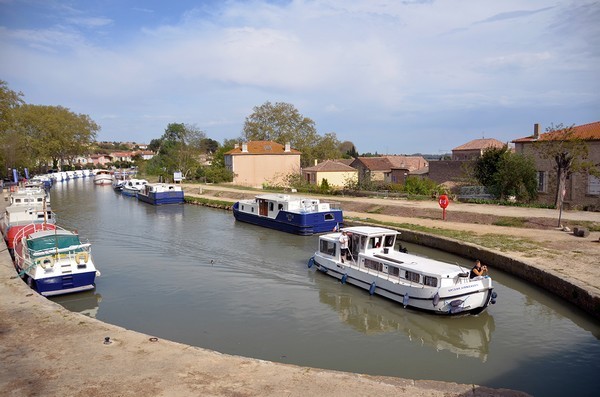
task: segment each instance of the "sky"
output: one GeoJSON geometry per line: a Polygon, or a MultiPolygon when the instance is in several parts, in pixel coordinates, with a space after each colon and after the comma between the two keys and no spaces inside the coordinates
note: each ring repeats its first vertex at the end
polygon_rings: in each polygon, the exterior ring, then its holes
{"type": "Polygon", "coordinates": [[[579,125],[600,120],[600,1],[584,0],[313,0],[208,0],[204,1],[114,0],[0,0],[0,77],[12,91],[22,91],[25,103],[66,107],[77,114],[87,114],[101,127],[96,140],[147,143],[163,134],[169,122],[194,125],[216,141],[241,137],[245,118],[265,102],[292,104],[302,115],[313,120],[319,135],[334,132],[340,141],[352,141],[360,153],[399,154],[442,154],[474,139],[493,138],[506,142],[533,134],[533,124],[539,123],[543,131],[552,124],[579,125]]]}

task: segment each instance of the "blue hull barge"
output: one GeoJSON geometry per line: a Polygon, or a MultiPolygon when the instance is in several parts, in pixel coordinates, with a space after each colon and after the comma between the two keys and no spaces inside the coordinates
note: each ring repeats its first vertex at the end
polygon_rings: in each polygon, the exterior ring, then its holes
{"type": "Polygon", "coordinates": [[[184,192],[179,184],[171,184],[157,183],[155,184],[147,184],[137,194],[137,198],[141,201],[154,205],[179,204],[184,203],[184,192]]]}
{"type": "Polygon", "coordinates": [[[330,232],[340,227],[343,221],[343,213],[338,204],[322,203],[318,199],[296,197],[280,194],[265,194],[256,196],[254,200],[241,200],[233,205],[233,213],[236,220],[291,233],[301,235],[310,235],[318,233],[330,232]]]}

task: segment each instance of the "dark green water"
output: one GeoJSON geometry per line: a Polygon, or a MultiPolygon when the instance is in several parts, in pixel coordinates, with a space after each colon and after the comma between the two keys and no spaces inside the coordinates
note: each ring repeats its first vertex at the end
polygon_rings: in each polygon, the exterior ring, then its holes
{"type": "MultiPolygon", "coordinates": [[[[479,316],[448,318],[407,310],[382,298],[369,296],[368,292],[339,282],[306,266],[317,245],[317,237],[302,237],[236,222],[230,212],[189,205],[154,207],[113,192],[110,186],[94,186],[90,180],[76,180],[54,186],[51,200],[61,226],[77,230],[91,241],[95,263],[102,273],[94,292],[52,298],[71,310],[82,312],[103,321],[159,337],[226,353],[300,365],[370,374],[477,384],[525,391],[536,396],[595,395],[600,385],[600,324],[574,307],[526,283],[497,271],[492,271],[499,302],[479,316]]],[[[410,252],[471,266],[468,260],[441,252],[408,244],[410,252]]]]}

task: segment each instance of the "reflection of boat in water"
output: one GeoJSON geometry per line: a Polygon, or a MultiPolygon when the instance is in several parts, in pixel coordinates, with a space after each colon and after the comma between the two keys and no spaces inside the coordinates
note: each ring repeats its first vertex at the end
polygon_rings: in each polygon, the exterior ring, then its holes
{"type": "Polygon", "coordinates": [[[81,293],[66,295],[56,296],[51,297],[51,300],[59,304],[70,311],[83,314],[93,318],[96,318],[101,300],[102,300],[102,296],[94,291],[86,291],[81,293]]]}
{"type": "Polygon", "coordinates": [[[487,360],[492,333],[495,329],[494,319],[489,313],[484,312],[476,316],[471,315],[459,316],[432,316],[425,313],[403,310],[390,301],[373,300],[369,296],[356,291],[347,293],[340,293],[338,289],[333,290],[325,284],[330,279],[321,277],[314,277],[314,281],[318,284],[323,284],[319,289],[319,300],[328,305],[337,312],[340,320],[360,332],[368,335],[400,331],[408,336],[411,342],[421,344],[433,348],[437,351],[448,351],[458,355],[477,358],[483,362],[487,360]]]}

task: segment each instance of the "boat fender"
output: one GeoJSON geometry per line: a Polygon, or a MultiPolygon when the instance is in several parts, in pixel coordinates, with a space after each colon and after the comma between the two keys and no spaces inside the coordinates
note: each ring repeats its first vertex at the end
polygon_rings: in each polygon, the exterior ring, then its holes
{"type": "Polygon", "coordinates": [[[437,306],[439,302],[440,298],[439,294],[437,291],[433,298],[433,306],[437,306]]]}
{"type": "Polygon", "coordinates": [[[347,274],[344,274],[341,279],[341,283],[344,284],[346,283],[347,278],[347,274]]]}
{"type": "Polygon", "coordinates": [[[311,268],[313,266],[314,262],[314,257],[311,257],[308,262],[307,266],[309,267],[307,268],[311,268]]]}
{"type": "Polygon", "coordinates": [[[84,251],[80,252],[78,252],[75,256],[75,260],[78,265],[80,264],[87,263],[89,259],[89,253],[84,251]]]}
{"type": "Polygon", "coordinates": [[[465,309],[461,307],[451,307],[450,312],[452,314],[456,314],[461,312],[465,309]]]}
{"type": "Polygon", "coordinates": [[[39,258],[37,261],[38,265],[40,265],[44,270],[48,268],[52,268],[54,265],[54,257],[52,256],[46,256],[39,258]]]}
{"type": "Polygon", "coordinates": [[[374,282],[372,282],[372,283],[369,290],[370,295],[373,295],[375,291],[376,287],[376,283],[374,282]]]}
{"type": "Polygon", "coordinates": [[[465,300],[456,299],[458,300],[454,300],[450,302],[450,305],[453,307],[459,307],[464,301],[465,300]]]}
{"type": "Polygon", "coordinates": [[[497,298],[497,294],[494,290],[491,295],[492,299],[496,299],[497,298]]]}
{"type": "Polygon", "coordinates": [[[496,302],[495,298],[494,300],[493,298],[490,302],[491,304],[495,304],[496,302]]]}
{"type": "Polygon", "coordinates": [[[403,302],[404,308],[406,308],[409,302],[409,298],[410,299],[408,294],[405,294],[403,298],[403,302]]]}

